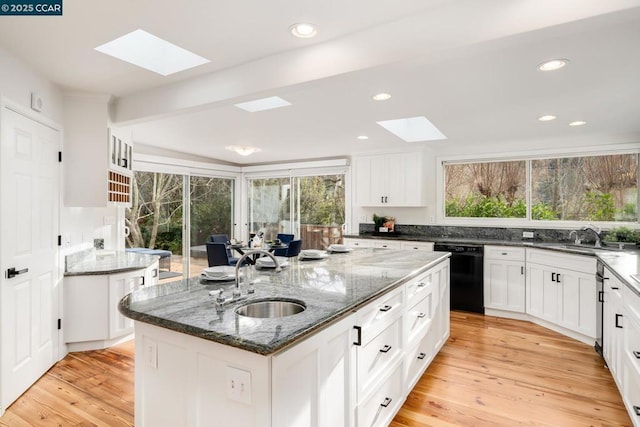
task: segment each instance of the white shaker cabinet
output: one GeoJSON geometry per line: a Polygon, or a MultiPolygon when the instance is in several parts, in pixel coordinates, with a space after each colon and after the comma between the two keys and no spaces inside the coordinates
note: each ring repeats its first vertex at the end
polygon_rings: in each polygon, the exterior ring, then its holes
{"type": "Polygon", "coordinates": [[[133,333],[133,320],[122,316],[118,310],[118,303],[127,294],[143,286],[152,286],[158,284],[158,261],[147,268],[113,274],[86,275],[68,276],[64,277],[64,306],[63,329],[64,340],[68,345],[69,351],[81,351],[105,348],[116,343],[120,339],[133,333]]]}
{"type": "Polygon", "coordinates": [[[415,152],[413,153],[401,153],[358,157],[354,159],[354,177],[356,206],[425,206],[425,189],[422,153],[415,152]]]}
{"type": "Polygon", "coordinates": [[[525,312],[525,248],[485,245],[484,252],[484,299],[485,309],[492,309],[523,313],[525,312]]]}
{"type": "Polygon", "coordinates": [[[596,258],[592,256],[584,256],[527,248],[526,253],[527,260],[526,267],[526,310],[528,314],[549,322],[549,326],[557,325],[561,330],[569,332],[569,336],[591,344],[595,341],[596,333],[597,309],[597,294],[595,277],[596,267],[596,258]]]}
{"type": "MultiPolygon", "coordinates": [[[[603,279],[603,337],[603,355],[614,378],[621,378],[623,357],[624,335],[624,325],[626,321],[624,313],[623,300],[622,293],[625,286],[612,272],[605,268],[603,279]]],[[[621,388],[622,384],[618,384],[621,388]]]]}
{"type": "Polygon", "coordinates": [[[62,154],[62,162],[64,178],[64,202],[66,207],[88,207],[129,206],[131,202],[132,170],[132,160],[133,150],[130,136],[109,128],[109,107],[110,97],[101,95],[67,94],[65,98],[65,139],[62,154]]]}

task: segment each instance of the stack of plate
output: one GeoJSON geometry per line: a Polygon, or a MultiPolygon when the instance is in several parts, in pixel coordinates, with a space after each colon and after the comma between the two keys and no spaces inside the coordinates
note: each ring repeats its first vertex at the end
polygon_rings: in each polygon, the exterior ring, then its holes
{"type": "Polygon", "coordinates": [[[203,270],[200,276],[203,280],[220,281],[226,281],[235,279],[235,267],[231,266],[216,266],[212,267],[208,267],[203,270]]]}
{"type": "Polygon", "coordinates": [[[327,252],[323,250],[307,249],[306,250],[302,250],[299,255],[300,260],[309,260],[322,259],[328,257],[328,256],[327,252]]]}
{"type": "Polygon", "coordinates": [[[333,244],[328,247],[328,249],[329,251],[334,252],[344,253],[345,252],[349,252],[353,249],[346,245],[338,244],[333,244]]]}
{"type": "MultiPolygon", "coordinates": [[[[256,267],[267,268],[275,268],[275,265],[273,261],[270,257],[262,257],[257,259],[255,263],[256,267]]],[[[284,257],[276,257],[279,265],[281,266],[279,267],[285,267],[289,265],[289,261],[284,257]]]]}

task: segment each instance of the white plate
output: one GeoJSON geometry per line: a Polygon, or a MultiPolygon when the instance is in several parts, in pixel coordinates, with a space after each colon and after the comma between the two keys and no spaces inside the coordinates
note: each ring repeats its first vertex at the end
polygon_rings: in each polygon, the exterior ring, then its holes
{"type": "Polygon", "coordinates": [[[211,281],[230,281],[235,280],[235,274],[233,275],[228,275],[210,276],[204,273],[201,273],[200,278],[204,280],[211,281]]]}
{"type": "Polygon", "coordinates": [[[352,248],[350,248],[344,245],[330,245],[328,248],[329,251],[333,252],[337,252],[344,253],[352,251],[352,248]]]}
{"type": "MultiPolygon", "coordinates": [[[[272,259],[268,257],[261,257],[256,260],[256,265],[257,267],[268,268],[275,268],[275,265],[272,259]]],[[[286,259],[282,259],[279,257],[277,257],[280,267],[285,267],[289,265],[289,261],[285,258],[286,259]]]]}
{"type": "Polygon", "coordinates": [[[328,253],[327,253],[323,251],[323,253],[313,254],[306,254],[300,253],[299,255],[299,259],[304,260],[314,260],[327,258],[329,256],[328,253]]]}
{"type": "Polygon", "coordinates": [[[235,266],[214,266],[212,267],[208,267],[203,270],[203,274],[205,274],[209,277],[222,276],[235,275],[235,266]]]}
{"type": "Polygon", "coordinates": [[[321,255],[326,253],[327,252],[323,250],[311,249],[300,250],[300,255],[309,256],[316,256],[321,255]]]}

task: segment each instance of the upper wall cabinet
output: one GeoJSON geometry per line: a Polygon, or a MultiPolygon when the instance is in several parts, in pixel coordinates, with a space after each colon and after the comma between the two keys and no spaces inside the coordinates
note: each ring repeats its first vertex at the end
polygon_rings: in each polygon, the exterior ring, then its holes
{"type": "Polygon", "coordinates": [[[413,207],[426,206],[422,153],[418,152],[381,155],[358,157],[354,159],[355,204],[359,206],[384,206],[413,207]]]}
{"type": "Polygon", "coordinates": [[[131,199],[132,171],[132,157],[133,151],[130,138],[109,128],[109,103],[110,97],[101,95],[70,94],[65,96],[64,103],[65,107],[63,163],[64,179],[64,201],[66,207],[103,207],[116,205],[129,206],[131,199]]]}

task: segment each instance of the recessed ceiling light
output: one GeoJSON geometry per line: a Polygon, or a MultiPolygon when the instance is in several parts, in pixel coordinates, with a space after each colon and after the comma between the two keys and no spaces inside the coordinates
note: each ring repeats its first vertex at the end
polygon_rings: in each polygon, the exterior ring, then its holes
{"type": "Polygon", "coordinates": [[[586,124],[586,121],[582,121],[581,120],[577,121],[574,121],[569,123],[569,126],[581,126],[586,124]]]}
{"type": "Polygon", "coordinates": [[[265,98],[237,104],[233,104],[237,107],[246,111],[252,112],[256,112],[261,111],[283,107],[292,105],[289,102],[277,96],[265,98]]]}
{"type": "Polygon", "coordinates": [[[377,101],[382,101],[387,100],[391,98],[391,95],[387,93],[378,93],[373,96],[373,99],[377,101]]]}
{"type": "Polygon", "coordinates": [[[538,120],[543,122],[547,121],[551,121],[556,119],[557,117],[554,115],[544,115],[540,117],[539,116],[538,120]]]}
{"type": "Polygon", "coordinates": [[[290,26],[289,30],[293,36],[300,38],[310,38],[314,37],[317,33],[317,29],[313,24],[307,23],[297,23],[290,26]]]}
{"type": "Polygon", "coordinates": [[[250,146],[228,146],[224,148],[233,151],[243,156],[247,156],[253,154],[253,153],[261,151],[259,148],[250,146]]]}
{"type": "Polygon", "coordinates": [[[365,135],[361,135],[357,136],[357,139],[361,140],[365,140],[369,139],[369,137],[365,135]]]}
{"type": "Polygon", "coordinates": [[[568,64],[569,60],[565,59],[554,59],[545,62],[541,64],[539,64],[537,68],[542,71],[553,71],[562,68],[568,64]]]}
{"type": "Polygon", "coordinates": [[[95,50],[165,76],[210,62],[209,60],[173,44],[145,31],[139,29],[97,47],[95,50]]]}
{"type": "Polygon", "coordinates": [[[376,122],[381,126],[390,132],[407,142],[417,142],[438,140],[447,139],[447,137],[443,134],[424,116],[391,120],[376,122]]]}

